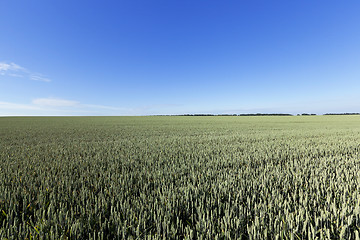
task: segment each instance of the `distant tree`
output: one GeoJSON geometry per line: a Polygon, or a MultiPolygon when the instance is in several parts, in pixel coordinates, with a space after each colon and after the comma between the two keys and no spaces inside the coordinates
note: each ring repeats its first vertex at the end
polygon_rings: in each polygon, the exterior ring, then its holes
{"type": "Polygon", "coordinates": [[[360,113],[325,113],[327,114],[323,114],[326,115],[360,115],[360,113]]]}

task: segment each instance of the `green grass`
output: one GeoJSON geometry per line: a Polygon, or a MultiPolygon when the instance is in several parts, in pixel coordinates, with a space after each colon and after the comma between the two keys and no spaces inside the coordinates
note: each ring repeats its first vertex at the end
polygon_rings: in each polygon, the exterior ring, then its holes
{"type": "Polygon", "coordinates": [[[278,117],[169,117],[26,117],[0,118],[0,239],[19,239],[276,239],[354,239],[359,236],[360,218],[360,129],[360,116],[300,116],[278,117]]]}

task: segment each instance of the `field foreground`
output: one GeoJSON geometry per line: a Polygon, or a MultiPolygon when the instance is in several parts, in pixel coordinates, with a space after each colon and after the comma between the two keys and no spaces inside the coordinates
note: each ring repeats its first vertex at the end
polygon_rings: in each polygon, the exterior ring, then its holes
{"type": "Polygon", "coordinates": [[[168,117],[46,117],[0,118],[0,239],[262,239],[359,239],[360,221],[360,116],[300,116],[278,117],[168,117]]]}

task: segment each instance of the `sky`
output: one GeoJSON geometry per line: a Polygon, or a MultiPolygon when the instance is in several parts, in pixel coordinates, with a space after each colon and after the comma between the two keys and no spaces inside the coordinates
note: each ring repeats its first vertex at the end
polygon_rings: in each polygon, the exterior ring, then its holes
{"type": "Polygon", "coordinates": [[[0,8],[0,116],[53,116],[72,115],[76,116],[182,114],[207,113],[217,114],[266,113],[299,113],[360,112],[360,1],[306,0],[245,1],[179,0],[130,0],[126,1],[58,0],[1,0],[0,8]]]}

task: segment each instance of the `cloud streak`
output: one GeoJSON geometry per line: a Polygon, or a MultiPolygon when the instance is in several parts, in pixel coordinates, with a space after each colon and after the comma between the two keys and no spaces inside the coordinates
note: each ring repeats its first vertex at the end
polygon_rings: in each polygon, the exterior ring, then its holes
{"type": "Polygon", "coordinates": [[[36,81],[47,82],[51,82],[51,79],[48,78],[38,73],[34,73],[23,67],[19,65],[12,62],[10,63],[4,62],[0,62],[0,76],[21,77],[19,78],[25,77],[31,80],[36,81]]]}
{"type": "Polygon", "coordinates": [[[52,81],[48,78],[44,77],[40,75],[31,75],[30,78],[31,80],[38,81],[46,82],[50,82],[52,81]]]}
{"type": "Polygon", "coordinates": [[[33,100],[29,103],[23,104],[0,101],[0,116],[87,116],[91,115],[96,116],[107,116],[136,115],[140,115],[139,109],[117,107],[101,105],[83,104],[77,101],[57,98],[38,98],[33,100]]]}
{"type": "Polygon", "coordinates": [[[25,104],[19,104],[15,103],[5,102],[0,101],[0,114],[2,110],[40,110],[42,109],[38,107],[33,105],[25,104]]]}

